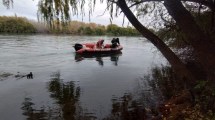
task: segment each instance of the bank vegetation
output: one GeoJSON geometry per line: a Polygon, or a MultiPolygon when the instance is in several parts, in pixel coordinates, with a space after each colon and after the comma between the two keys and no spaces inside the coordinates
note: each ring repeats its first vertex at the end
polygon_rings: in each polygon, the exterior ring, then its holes
{"type": "Polygon", "coordinates": [[[14,17],[0,16],[0,33],[18,33],[16,34],[23,33],[34,33],[36,32],[36,28],[25,18],[21,17],[16,17],[16,16],[14,17]]]}
{"type": "Polygon", "coordinates": [[[18,34],[23,33],[35,33],[54,34],[62,34],[81,35],[105,35],[124,36],[136,36],[140,35],[138,31],[135,29],[131,27],[120,27],[114,24],[110,24],[106,26],[94,23],[86,23],[78,21],[70,21],[62,25],[58,25],[56,20],[54,23],[55,23],[55,27],[51,27],[45,23],[43,22],[39,22],[22,17],[12,16],[0,16],[0,33],[14,33],[18,34]]]}

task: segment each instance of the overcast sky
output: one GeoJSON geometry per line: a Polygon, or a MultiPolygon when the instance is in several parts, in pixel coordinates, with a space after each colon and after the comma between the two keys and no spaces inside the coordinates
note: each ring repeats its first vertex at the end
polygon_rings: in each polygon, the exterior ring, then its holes
{"type": "MultiPolygon", "coordinates": [[[[9,16],[14,16],[16,14],[18,16],[27,17],[29,19],[37,20],[37,14],[36,16],[37,10],[37,5],[39,0],[13,0],[14,2],[13,7],[12,7],[9,9],[2,5],[2,0],[0,0],[0,16],[4,16],[2,15],[9,16]]],[[[93,14],[93,16],[91,16],[91,22],[94,22],[98,24],[106,25],[110,24],[110,20],[109,19],[110,17],[108,12],[102,16],[98,16],[102,14],[103,14],[104,11],[106,6],[104,5],[106,4],[96,4],[96,6],[95,10],[93,14]]],[[[122,25],[123,19],[122,15],[117,18],[114,18],[113,23],[114,24],[116,24],[120,26],[122,25]]],[[[72,20],[75,20],[82,21],[82,17],[80,16],[72,16],[72,20]]],[[[87,14],[83,19],[84,22],[89,22],[89,18],[87,14]]],[[[129,23],[127,22],[126,21],[124,25],[126,25],[129,23]]]]}

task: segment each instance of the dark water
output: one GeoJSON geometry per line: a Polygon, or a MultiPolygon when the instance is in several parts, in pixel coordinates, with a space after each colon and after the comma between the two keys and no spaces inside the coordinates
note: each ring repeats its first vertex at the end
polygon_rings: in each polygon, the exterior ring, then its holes
{"type": "Polygon", "coordinates": [[[75,54],[72,46],[76,43],[95,42],[100,38],[104,38],[106,43],[110,43],[111,37],[102,36],[98,37],[86,36],[69,36],[35,35],[24,35],[12,36],[2,35],[0,38],[0,75],[9,74],[13,74],[1,78],[0,85],[0,119],[5,120],[41,119],[63,119],[67,120],[74,119],[115,119],[118,115],[122,119],[128,118],[133,115],[132,119],[145,119],[143,115],[149,108],[157,105],[160,101],[159,90],[155,93],[151,91],[152,86],[149,85],[149,80],[145,76],[151,73],[152,69],[157,66],[165,65],[166,61],[152,45],[143,38],[139,37],[120,37],[120,42],[124,48],[121,54],[91,57],[92,56],[78,56],[75,54]],[[16,77],[14,76],[20,72],[19,74],[26,74],[33,71],[34,79],[28,79],[25,77],[16,77]]]}

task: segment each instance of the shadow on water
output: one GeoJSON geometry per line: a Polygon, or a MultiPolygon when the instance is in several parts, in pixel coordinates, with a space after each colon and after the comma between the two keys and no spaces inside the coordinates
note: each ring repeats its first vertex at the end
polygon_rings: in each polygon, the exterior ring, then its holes
{"type": "Polygon", "coordinates": [[[35,109],[34,106],[35,104],[33,103],[31,98],[25,98],[23,103],[22,104],[23,115],[27,116],[27,119],[30,120],[50,120],[54,119],[73,120],[86,120],[90,119],[91,120],[96,119],[96,117],[92,115],[86,115],[82,112],[85,111],[81,107],[79,103],[81,88],[80,90],[80,86],[76,86],[75,82],[74,81],[64,82],[61,78],[60,72],[57,72],[52,75],[51,76],[51,81],[49,82],[47,87],[50,93],[50,96],[55,102],[52,107],[48,106],[44,106],[40,108],[42,109],[35,109]]]}
{"type": "Polygon", "coordinates": [[[149,86],[151,86],[154,91],[159,92],[161,93],[164,99],[169,99],[179,91],[184,88],[186,87],[183,80],[180,80],[180,78],[173,70],[170,66],[162,66],[160,67],[156,67],[152,68],[151,73],[148,75],[144,76],[147,81],[149,82],[149,86]]]}
{"type": "Polygon", "coordinates": [[[123,96],[119,98],[115,97],[112,98],[112,107],[111,114],[105,118],[103,119],[106,120],[145,120],[146,118],[146,111],[142,105],[139,101],[135,100],[131,94],[124,94],[123,96]]]}
{"type": "MultiPolygon", "coordinates": [[[[161,119],[161,115],[159,106],[163,103],[165,99],[170,98],[174,93],[178,89],[184,85],[177,85],[180,84],[174,80],[178,79],[172,70],[171,67],[165,66],[160,67],[155,67],[151,69],[148,74],[141,77],[136,78],[136,85],[134,91],[125,93],[122,97],[116,96],[112,96],[112,104],[110,113],[108,116],[104,116],[103,120],[142,120],[161,119]]],[[[27,116],[27,119],[32,120],[37,120],[41,119],[45,120],[52,119],[75,120],[94,120],[98,118],[94,115],[97,113],[87,114],[91,112],[89,112],[81,106],[79,101],[80,99],[81,88],[73,81],[65,82],[61,78],[60,72],[57,72],[50,76],[52,81],[48,82],[47,88],[50,94],[50,97],[53,98],[55,104],[51,106],[44,106],[39,109],[34,108],[35,104],[33,103],[31,98],[25,98],[22,104],[23,115],[27,116]]]]}
{"type": "Polygon", "coordinates": [[[48,87],[50,93],[50,97],[56,100],[56,103],[60,106],[61,110],[60,113],[63,114],[59,116],[61,116],[66,120],[71,119],[75,119],[75,114],[77,109],[76,108],[78,102],[80,97],[80,87],[75,87],[75,85],[73,81],[67,82],[63,82],[63,81],[60,77],[60,72],[56,72],[58,73],[53,74],[51,80],[51,82],[49,82],[48,87]]]}
{"type": "Polygon", "coordinates": [[[110,62],[111,60],[116,67],[118,64],[119,57],[122,55],[122,52],[118,52],[118,53],[101,54],[75,54],[75,58],[76,62],[79,62],[83,60],[91,58],[90,59],[96,58],[95,59],[101,67],[102,66],[104,65],[103,58],[108,57],[110,57],[110,62]]]}
{"type": "Polygon", "coordinates": [[[167,66],[163,66],[159,67],[155,67],[151,69],[148,74],[143,76],[136,79],[137,83],[135,88],[133,92],[129,93],[126,93],[121,97],[112,96],[112,107],[111,114],[107,116],[104,120],[154,120],[158,120],[162,119],[162,110],[161,106],[164,102],[165,100],[170,98],[171,96],[175,95],[175,92],[183,87],[184,86],[177,82],[177,78],[178,79],[176,75],[173,71],[171,67],[167,66]]]}

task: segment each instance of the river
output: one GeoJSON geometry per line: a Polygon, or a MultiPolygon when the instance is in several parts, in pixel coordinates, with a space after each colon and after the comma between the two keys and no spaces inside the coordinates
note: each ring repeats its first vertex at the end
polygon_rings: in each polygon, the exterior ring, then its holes
{"type": "Polygon", "coordinates": [[[152,44],[142,37],[119,37],[120,42],[123,47],[122,53],[110,56],[92,57],[77,56],[72,46],[76,43],[95,42],[102,37],[105,41],[105,43],[109,43],[113,37],[105,36],[83,36],[51,35],[0,35],[0,89],[0,120],[43,119],[113,119],[120,115],[122,120],[124,115],[132,115],[137,118],[138,114],[131,112],[134,108],[134,106],[138,106],[140,113],[150,107],[155,106],[160,102],[160,97],[153,92],[152,91],[146,76],[151,73],[151,70],[155,67],[168,64],[163,57],[152,44]],[[17,75],[24,74],[28,74],[29,72],[33,72],[33,79],[28,79],[25,77],[17,77],[17,75]]]}

